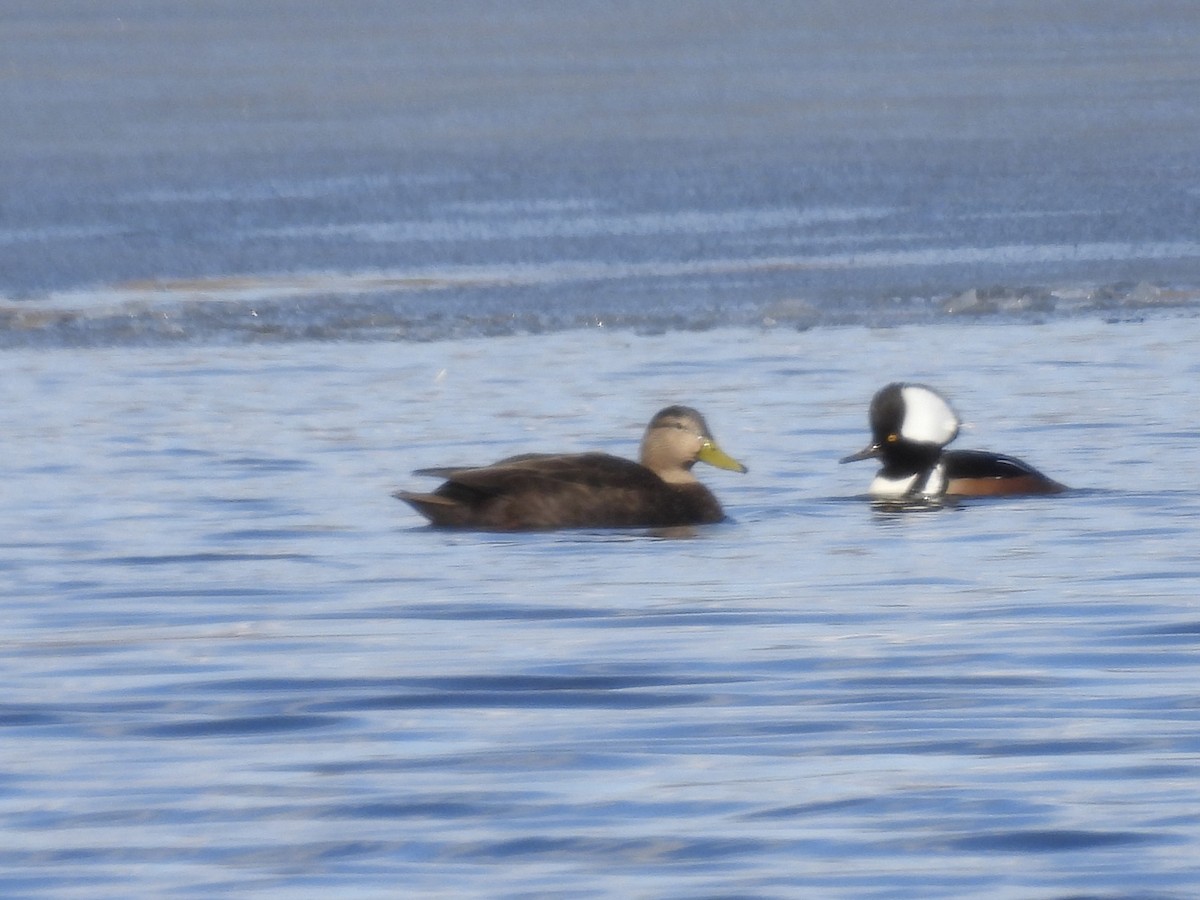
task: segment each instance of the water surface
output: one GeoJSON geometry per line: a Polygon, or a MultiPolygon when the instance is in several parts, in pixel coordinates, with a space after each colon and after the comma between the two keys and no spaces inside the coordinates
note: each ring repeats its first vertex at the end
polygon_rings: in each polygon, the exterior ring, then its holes
{"type": "Polygon", "coordinates": [[[1194,319],[1135,323],[686,333],[643,337],[603,332],[421,344],[8,352],[3,427],[10,440],[4,514],[7,603],[3,884],[8,893],[309,893],[318,886],[384,896],[401,883],[427,895],[946,896],[1189,895],[1195,887],[1197,782],[1195,430],[1180,415],[1196,376],[1194,319]],[[644,418],[671,399],[695,402],[750,474],[703,471],[734,519],[678,538],[631,532],[483,535],[431,531],[387,491],[420,482],[407,469],[546,448],[634,451],[644,418]],[[960,442],[1018,453],[1076,488],[1062,497],[962,504],[942,511],[901,515],[876,511],[860,497],[871,471],[835,462],[865,437],[865,405],[879,378],[860,362],[943,385],[971,423],[960,442]]]}
{"type": "Polygon", "coordinates": [[[411,895],[437,897],[1194,897],[1200,888],[1197,495],[1197,65],[1200,24],[1191,3],[830,4],[388,3],[68,3],[5,2],[0,39],[0,569],[6,626],[0,658],[0,894],[16,897],[411,895]],[[519,535],[435,532],[388,493],[431,484],[410,470],[551,449],[632,453],[651,414],[677,401],[697,406],[749,474],[703,470],[732,519],[685,534],[589,531],[519,535]],[[1017,454],[1073,488],[1068,494],[895,514],[862,498],[872,470],[835,461],[864,444],[871,393],[899,377],[945,390],[967,421],[958,444],[1017,454]]]}

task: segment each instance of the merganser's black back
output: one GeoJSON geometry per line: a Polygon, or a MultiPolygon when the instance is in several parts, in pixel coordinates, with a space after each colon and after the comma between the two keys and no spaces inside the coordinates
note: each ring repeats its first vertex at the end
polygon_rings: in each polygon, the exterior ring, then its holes
{"type": "Polygon", "coordinates": [[[1065,486],[1055,481],[1024,461],[1007,455],[980,450],[956,450],[943,452],[942,459],[947,483],[946,494],[961,496],[986,496],[1059,493],[1065,490],[1065,486]]]}

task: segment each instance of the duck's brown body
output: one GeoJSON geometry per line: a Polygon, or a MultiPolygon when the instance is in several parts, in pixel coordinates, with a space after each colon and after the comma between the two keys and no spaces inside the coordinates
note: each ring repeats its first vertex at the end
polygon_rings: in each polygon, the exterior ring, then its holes
{"type": "Polygon", "coordinates": [[[439,476],[448,480],[430,495],[400,491],[395,496],[413,506],[436,526],[508,530],[521,529],[663,527],[719,522],[725,515],[715,496],[702,483],[669,484],[640,463],[601,453],[527,456],[480,468],[420,470],[417,474],[439,476]]]}
{"type": "Polygon", "coordinates": [[[442,477],[446,481],[432,493],[398,491],[393,495],[412,506],[436,526],[496,530],[524,530],[570,528],[651,528],[714,523],[724,519],[724,512],[713,494],[690,473],[696,460],[743,472],[746,468],[722,452],[713,441],[701,414],[687,407],[675,406],[662,410],[648,425],[642,444],[640,463],[603,453],[559,454],[529,454],[511,457],[486,467],[421,469],[415,474],[442,477]]]}

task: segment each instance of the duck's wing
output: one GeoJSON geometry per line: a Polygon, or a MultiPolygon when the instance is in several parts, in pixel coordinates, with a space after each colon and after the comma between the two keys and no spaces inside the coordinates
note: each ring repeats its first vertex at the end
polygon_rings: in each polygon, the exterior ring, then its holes
{"type": "Polygon", "coordinates": [[[507,458],[489,466],[470,468],[436,468],[419,470],[417,474],[441,477],[452,483],[490,495],[532,491],[554,491],[569,486],[580,486],[598,490],[616,488],[649,490],[663,486],[661,479],[647,468],[633,461],[602,453],[578,454],[525,454],[507,458]]]}
{"type": "Polygon", "coordinates": [[[518,466],[537,469],[537,463],[547,460],[555,460],[564,458],[568,456],[563,454],[550,454],[528,453],[508,457],[486,466],[452,466],[430,467],[414,470],[413,475],[436,477],[447,479],[466,473],[478,473],[493,470],[498,468],[518,466]]]}

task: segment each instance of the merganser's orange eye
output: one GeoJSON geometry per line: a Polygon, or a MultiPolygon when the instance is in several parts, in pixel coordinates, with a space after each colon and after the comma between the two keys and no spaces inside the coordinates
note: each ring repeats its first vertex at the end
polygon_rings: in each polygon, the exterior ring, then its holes
{"type": "Polygon", "coordinates": [[[895,433],[892,433],[887,436],[886,441],[890,443],[898,442],[899,438],[899,435],[895,433]]]}

